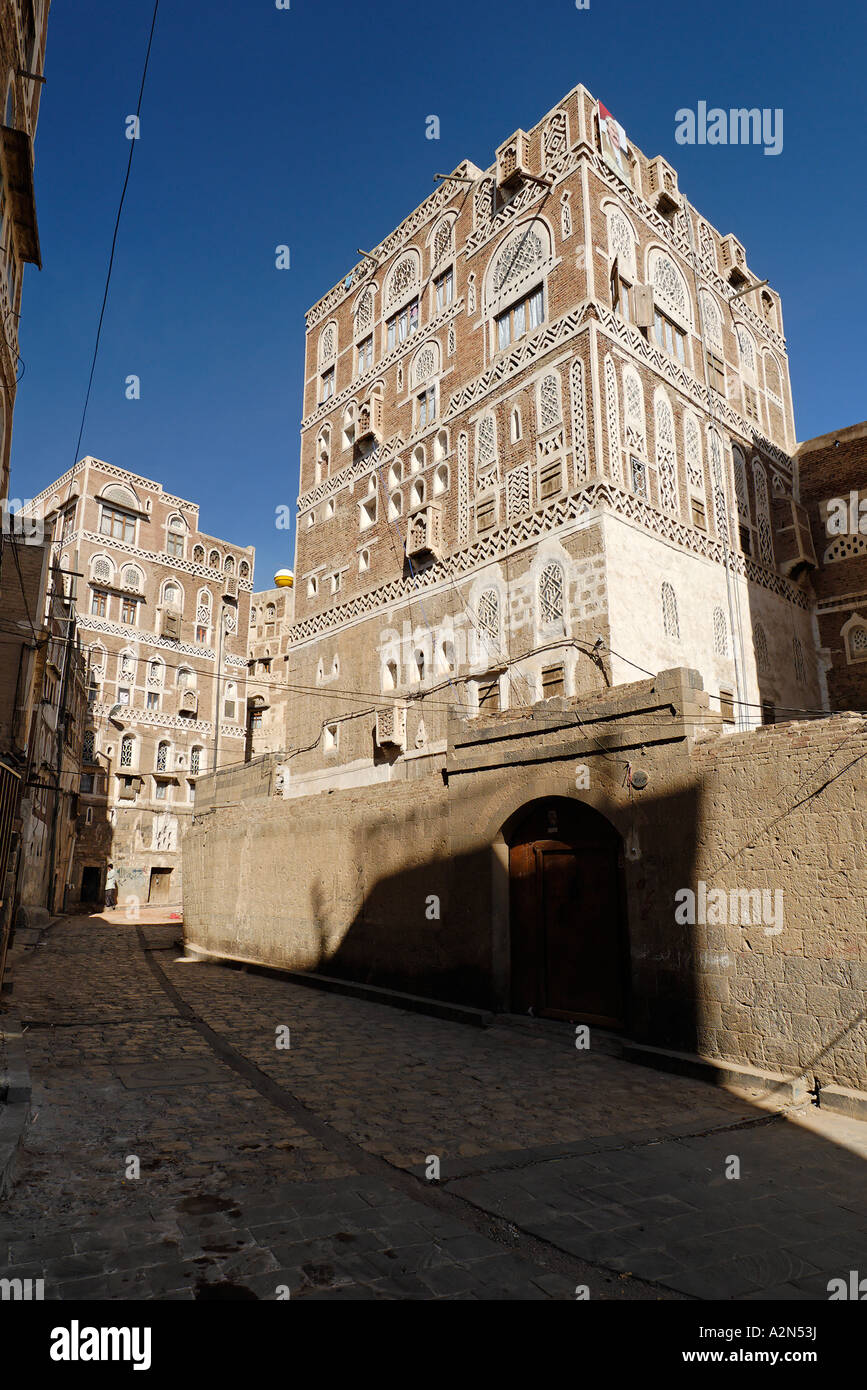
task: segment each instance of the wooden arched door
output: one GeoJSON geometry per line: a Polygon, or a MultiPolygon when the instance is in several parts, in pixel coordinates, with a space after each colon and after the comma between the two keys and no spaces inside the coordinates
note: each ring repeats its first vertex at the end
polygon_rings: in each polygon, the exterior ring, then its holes
{"type": "Polygon", "coordinates": [[[534,803],[508,834],[510,877],[511,994],[513,1011],[618,1027],[625,1022],[627,955],[623,916],[620,836],[603,816],[579,801],[556,799],[534,803]]]}

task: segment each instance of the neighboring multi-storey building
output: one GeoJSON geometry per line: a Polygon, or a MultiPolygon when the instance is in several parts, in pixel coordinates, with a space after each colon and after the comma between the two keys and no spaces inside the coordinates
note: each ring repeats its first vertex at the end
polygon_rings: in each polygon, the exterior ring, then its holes
{"type": "Polygon", "coordinates": [[[34,498],[31,511],[42,519],[64,570],[78,574],[71,589],[87,659],[90,726],[85,732],[78,837],[72,881],[80,901],[100,901],[109,859],[117,870],[119,900],[180,901],[180,841],[193,807],[196,777],[212,767],[245,760],[247,640],[254,551],[210,537],[199,530],[199,505],[165,493],[161,484],[88,457],[34,498]]]}
{"type": "Polygon", "coordinates": [[[0,615],[7,621],[0,665],[0,704],[14,710],[8,727],[5,707],[0,718],[14,749],[0,732],[0,969],[1,973],[11,921],[16,871],[19,859],[21,822],[18,801],[21,785],[19,755],[24,756],[29,726],[21,699],[23,689],[32,690],[32,677],[37,648],[30,634],[16,633],[9,625],[26,591],[32,600],[33,569],[42,571],[46,555],[31,548],[18,561],[25,573],[20,592],[11,549],[13,526],[7,507],[13,415],[20,364],[18,345],[24,264],[41,264],[33,178],[33,145],[41,96],[49,0],[0,0],[0,273],[0,615]],[[6,687],[14,681],[11,694],[6,687]]]}
{"type": "Polygon", "coordinates": [[[335,784],[407,775],[443,752],[447,705],[474,716],[559,695],[578,696],[678,665],[698,668],[723,720],[743,728],[827,703],[816,655],[807,573],[814,563],[793,477],[794,426],[781,305],[776,291],[756,283],[739,240],[719,233],[690,205],[664,157],[647,158],[584,87],[575,88],[533,130],[512,135],[486,171],[466,161],[308,313],[290,681],[311,692],[287,703],[287,747],[295,786],[331,767],[335,784]]]}
{"type": "Polygon", "coordinates": [[[867,421],[800,443],[796,454],[801,500],[808,510],[819,568],[813,580],[817,603],[818,642],[826,670],[831,709],[867,710],[867,421]]]}
{"type": "Polygon", "coordinates": [[[269,752],[277,752],[285,748],[286,726],[288,639],[294,612],[292,574],[287,570],[275,574],[275,588],[252,594],[248,646],[247,710],[248,728],[247,751],[248,760],[269,752]]]}
{"type": "Polygon", "coordinates": [[[0,500],[7,498],[12,420],[19,369],[18,336],[24,264],[41,264],[33,179],[33,146],[41,94],[49,0],[0,0],[0,99],[4,103],[0,131],[0,347],[0,500]]]}
{"type": "Polygon", "coordinates": [[[21,831],[21,860],[16,894],[21,908],[51,913],[63,910],[73,891],[72,873],[76,841],[82,753],[87,711],[85,665],[72,602],[66,593],[63,573],[55,567],[50,576],[47,607],[37,650],[28,749],[27,772],[20,801],[21,831]]]}
{"type": "Polygon", "coordinates": [[[25,544],[22,534],[0,528],[0,984],[12,924],[21,854],[21,824],[20,801],[27,775],[28,748],[35,702],[39,700],[38,669],[40,658],[40,612],[49,572],[50,548],[46,543],[25,544]]]}

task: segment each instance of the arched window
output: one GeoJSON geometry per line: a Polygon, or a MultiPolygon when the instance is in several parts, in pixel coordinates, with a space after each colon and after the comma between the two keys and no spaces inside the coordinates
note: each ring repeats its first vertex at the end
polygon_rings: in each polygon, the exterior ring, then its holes
{"type": "Polygon", "coordinates": [[[610,354],[606,354],[604,366],[607,428],[609,455],[609,469],[612,481],[619,483],[621,479],[621,448],[618,395],[615,368],[610,354]]]}
{"type": "Polygon", "coordinates": [[[420,281],[420,260],[418,252],[413,249],[398,258],[390,271],[385,283],[384,304],[387,311],[404,303],[418,288],[420,281]]]}
{"type": "Polygon", "coordinates": [[[674,590],[670,583],[664,581],[661,588],[661,602],[664,633],[675,640],[679,640],[680,634],[677,602],[674,590]]]}
{"type": "Polygon", "coordinates": [[[239,565],[239,578],[243,580],[249,578],[250,570],[249,564],[246,560],[242,560],[239,565]]]}
{"type": "Polygon", "coordinates": [[[211,569],[220,569],[220,553],[216,550],[211,550],[209,555],[208,564],[211,569]]]}
{"type": "Polygon", "coordinates": [[[411,459],[411,472],[416,473],[420,472],[426,467],[426,455],[423,445],[418,445],[413,451],[411,459]]]}
{"type": "Polygon", "coordinates": [[[118,679],[121,681],[129,681],[134,679],[135,675],[135,657],[133,653],[129,651],[122,651],[118,660],[118,679]]]}
{"type": "Polygon", "coordinates": [[[730,544],[730,535],[727,503],[723,473],[722,450],[719,435],[715,429],[710,429],[708,435],[712,484],[713,490],[715,519],[718,536],[726,545],[730,544]]]}
{"type": "Polygon", "coordinates": [[[448,673],[453,672],[456,668],[456,654],[454,642],[449,639],[444,639],[441,645],[441,661],[442,669],[448,673]]]}
{"type": "Polygon", "coordinates": [[[629,221],[620,209],[609,206],[607,213],[609,255],[612,262],[616,256],[620,278],[632,284],[636,281],[635,234],[629,221]]]}
{"type": "Polygon", "coordinates": [[[211,592],[207,589],[201,589],[198,595],[196,613],[196,635],[197,641],[202,642],[206,641],[212,624],[212,599],[211,592]]]}
{"type": "Polygon", "coordinates": [[[235,568],[235,559],[231,554],[227,554],[224,559],[223,569],[225,574],[234,574],[235,568]]]}
{"type": "Polygon", "coordinates": [[[564,576],[562,567],[559,563],[551,562],[542,569],[539,579],[539,610],[541,623],[545,625],[562,622],[564,614],[564,576]]]}
{"type": "Polygon", "coordinates": [[[443,494],[447,491],[449,484],[449,471],[447,465],[442,464],[436,468],[433,478],[433,495],[438,496],[443,494]]]}
{"type": "Polygon", "coordinates": [[[402,494],[398,491],[391,494],[388,507],[388,514],[389,520],[396,520],[402,513],[402,494]]]}
{"type": "Polygon", "coordinates": [[[538,417],[538,426],[540,431],[546,431],[561,423],[562,417],[562,411],[559,379],[554,373],[544,376],[539,386],[537,407],[538,417]]]}
{"type": "Polygon", "coordinates": [[[158,743],[156,756],[155,771],[164,772],[168,770],[169,755],[170,745],[168,741],[163,740],[158,743]]]}
{"type": "Polygon", "coordinates": [[[858,614],[854,614],[842,630],[846,642],[847,658],[850,663],[867,660],[867,623],[858,614]]]}
{"type": "Polygon", "coordinates": [[[398,682],[398,670],[396,662],[392,657],[383,664],[382,679],[382,689],[387,692],[393,691],[397,688],[398,682]]]}
{"type": "Polygon", "coordinates": [[[673,315],[681,325],[691,326],[692,318],[690,299],[685,279],[671,257],[659,250],[651,250],[650,255],[650,280],[654,290],[654,299],[662,309],[673,315]]]}
{"type": "Polygon", "coordinates": [[[496,425],[494,415],[490,414],[483,417],[477,426],[477,466],[480,471],[492,467],[496,462],[497,452],[496,425]]]}
{"type": "Polygon", "coordinates": [[[121,573],[121,581],[123,588],[133,593],[141,593],[143,589],[143,576],[141,571],[135,565],[129,565],[124,567],[121,573]]]}
{"type": "Polygon", "coordinates": [[[632,367],[625,367],[623,371],[624,423],[627,449],[635,451],[643,458],[647,458],[644,394],[640,379],[637,372],[632,367]]]}
{"type": "Polygon", "coordinates": [[[743,325],[737,324],[736,333],[738,344],[741,371],[753,381],[756,376],[756,362],[754,345],[750,334],[743,325]]]}
{"type": "Polygon", "coordinates": [[[746,477],[745,460],[741,449],[736,445],[732,445],[732,460],[736,503],[739,519],[748,524],[750,519],[749,501],[746,477]]]}
{"type": "Polygon", "coordinates": [[[757,671],[761,673],[767,673],[770,668],[769,652],[767,638],[763,624],[757,621],[754,626],[753,631],[754,648],[757,671]]]}
{"type": "Polygon", "coordinates": [[[768,291],[763,290],[761,297],[762,312],[765,319],[772,327],[776,328],[776,316],[774,302],[772,295],[768,291]]]}
{"type": "Polygon", "coordinates": [[[707,343],[721,353],[723,345],[723,329],[722,316],[718,305],[715,299],[708,291],[702,290],[699,296],[699,302],[702,327],[707,343]]]}
{"type": "Polygon", "coordinates": [[[493,316],[493,351],[501,351],[541,326],[545,318],[544,289],[544,275],[551,259],[551,235],[547,225],[539,218],[513,231],[493,255],[486,276],[486,301],[489,313],[493,316]]]}
{"type": "Polygon", "coordinates": [[[402,481],[402,462],[398,459],[390,466],[388,476],[388,486],[392,489],[398,487],[402,481]]]}
{"type": "Polygon", "coordinates": [[[660,508],[672,515],[678,515],[680,511],[678,493],[674,422],[672,409],[668,398],[664,391],[658,389],[654,396],[656,462],[657,466],[660,508]]]}
{"type": "Polygon", "coordinates": [[[441,429],[435,437],[433,453],[435,462],[440,461],[447,457],[449,450],[449,434],[447,429],[441,429]]]}
{"type": "Polygon", "coordinates": [[[404,342],[418,327],[418,287],[421,283],[421,261],[417,251],[413,249],[398,257],[388,274],[383,291],[383,310],[389,315],[386,345],[389,351],[399,343],[404,342]],[[407,309],[407,299],[412,302],[407,309]]]}
{"type": "Polygon", "coordinates": [[[164,683],[165,669],[163,661],[159,657],[154,657],[148,662],[147,681],[148,687],[155,689],[161,689],[164,683]]]}
{"type": "Polygon", "coordinates": [[[373,323],[374,309],[374,293],[372,287],[367,287],[362,292],[356,302],[354,313],[355,337],[362,336],[370,332],[373,323]]]}
{"type": "Polygon", "coordinates": [[[318,342],[318,360],[320,369],[333,363],[337,355],[338,332],[336,323],[330,321],[321,331],[318,342]]]}
{"type": "Polygon", "coordinates": [[[167,524],[166,547],[166,553],[172,558],[183,558],[185,549],[186,525],[182,517],[175,515],[170,517],[167,524]]]}
{"type": "Polygon", "coordinates": [[[315,481],[318,486],[328,475],[330,464],[330,428],[326,425],[318,435],[315,448],[316,463],[315,472],[315,481]]]}
{"type": "Polygon", "coordinates": [[[205,559],[205,552],[204,547],[198,544],[193,549],[192,559],[194,563],[204,565],[205,559]]]}
{"type": "Polygon", "coordinates": [[[119,764],[121,768],[130,769],[134,766],[134,756],[135,740],[132,735],[126,734],[121,739],[119,764]]]}
{"type": "Polygon", "coordinates": [[[794,636],[792,640],[793,646],[793,662],[796,679],[800,685],[806,685],[807,681],[807,670],[802,645],[798,637],[794,636]]]}
{"type": "Polygon", "coordinates": [[[167,581],[163,587],[162,601],[165,606],[173,608],[182,608],[182,591],[179,585],[174,581],[167,581]]]}
{"type": "Polygon", "coordinates": [[[410,376],[412,386],[417,386],[427,381],[438,373],[440,368],[440,355],[439,344],[435,341],[424,344],[414,358],[410,376]]]}
{"type": "Polygon", "coordinates": [[[761,562],[769,568],[773,568],[775,564],[766,471],[757,458],[752,461],[752,467],[756,508],[756,525],[758,537],[759,555],[761,562]]]}
{"type": "Polygon", "coordinates": [[[491,287],[494,296],[500,297],[512,287],[521,285],[525,281],[536,276],[550,254],[550,237],[544,224],[534,222],[526,225],[510,236],[496,254],[492,264],[491,287]]]}
{"type": "Polygon", "coordinates": [[[410,497],[410,503],[413,509],[420,507],[424,504],[425,498],[425,483],[423,479],[417,479],[412,485],[410,497]]]}
{"type": "Polygon", "coordinates": [[[445,217],[437,226],[433,237],[431,250],[432,268],[436,269],[444,265],[451,256],[453,251],[453,220],[445,217]]]}
{"type": "Polygon", "coordinates": [[[195,684],[195,672],[190,668],[184,667],[180,667],[177,673],[177,687],[180,689],[192,688],[195,684]]]}
{"type": "Polygon", "coordinates": [[[190,774],[197,775],[204,771],[204,750],[198,746],[192,746],[190,754],[190,774]]]}
{"type": "Polygon", "coordinates": [[[691,494],[698,498],[703,506],[705,499],[705,486],[700,427],[697,419],[691,412],[684,415],[684,447],[687,482],[691,494]]]}
{"type": "Polygon", "coordinates": [[[414,653],[414,663],[416,679],[420,682],[424,680],[426,666],[425,653],[422,648],[418,648],[414,653]]]}
{"type": "Polygon", "coordinates": [[[726,617],[722,607],[716,606],[713,612],[713,630],[714,650],[716,654],[724,657],[728,657],[728,639],[726,617]]]}

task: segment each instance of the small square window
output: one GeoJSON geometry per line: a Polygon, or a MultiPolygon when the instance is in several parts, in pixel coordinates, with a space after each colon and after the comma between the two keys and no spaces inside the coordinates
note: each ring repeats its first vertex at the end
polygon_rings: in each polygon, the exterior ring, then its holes
{"type": "Polygon", "coordinates": [[[722,719],[724,725],[735,725],[734,706],[734,699],[733,692],[720,689],[719,696],[720,710],[722,719]]]}
{"type": "Polygon", "coordinates": [[[565,677],[563,665],[550,666],[543,669],[541,675],[542,699],[565,695],[565,677]]]}
{"type": "Polygon", "coordinates": [[[633,490],[637,495],[646,500],[648,499],[648,490],[647,467],[645,463],[632,456],[631,462],[632,486],[633,490]]]}

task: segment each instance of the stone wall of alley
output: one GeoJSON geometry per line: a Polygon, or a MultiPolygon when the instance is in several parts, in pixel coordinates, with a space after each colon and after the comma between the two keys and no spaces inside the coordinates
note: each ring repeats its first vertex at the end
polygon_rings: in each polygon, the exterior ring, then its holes
{"type": "Polygon", "coordinates": [[[209,806],[206,795],[185,840],[185,932],[188,948],[220,957],[332,975],[493,1009],[509,1009],[509,829],[529,804],[582,799],[615,826],[623,842],[622,881],[627,925],[628,1033],[640,1041],[813,1081],[867,1090],[867,957],[864,770],[867,754],[864,722],[854,715],[724,734],[695,672],[677,671],[592,698],[451,725],[444,767],[421,778],[285,800],[274,794],[277,763],[272,758],[223,775],[209,806]],[[695,921],[682,921],[689,908],[684,889],[695,894],[695,921]],[[630,784],[638,768],[648,775],[644,790],[630,784]]]}

